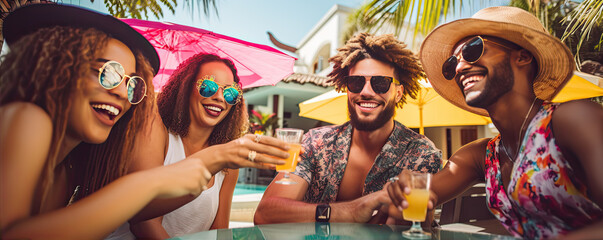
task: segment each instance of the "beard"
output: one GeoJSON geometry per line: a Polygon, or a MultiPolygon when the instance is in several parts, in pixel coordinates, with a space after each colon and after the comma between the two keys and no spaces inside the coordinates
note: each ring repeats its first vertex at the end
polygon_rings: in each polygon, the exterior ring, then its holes
{"type": "Polygon", "coordinates": [[[391,121],[395,113],[396,102],[394,100],[390,100],[386,105],[383,111],[379,113],[375,119],[371,121],[366,121],[360,120],[359,116],[355,109],[353,104],[348,101],[348,112],[351,124],[355,129],[362,131],[373,131],[378,129],[385,125],[387,122],[391,121]]]}
{"type": "MultiPolygon", "coordinates": [[[[487,80],[481,93],[476,97],[472,99],[466,100],[467,105],[474,107],[480,108],[484,109],[491,105],[495,102],[503,95],[511,90],[513,86],[514,80],[512,69],[509,63],[510,59],[508,55],[507,55],[504,60],[494,66],[491,71],[486,76],[487,80]]],[[[462,90],[464,88],[459,82],[459,86],[462,90]]],[[[462,94],[466,97],[465,93],[462,94]]]]}

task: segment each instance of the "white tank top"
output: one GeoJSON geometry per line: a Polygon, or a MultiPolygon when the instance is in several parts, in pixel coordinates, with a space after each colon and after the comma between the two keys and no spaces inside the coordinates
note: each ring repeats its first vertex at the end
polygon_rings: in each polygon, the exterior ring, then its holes
{"type": "MultiPolygon", "coordinates": [[[[191,233],[196,232],[209,230],[216,216],[219,204],[219,194],[225,175],[222,171],[213,176],[215,179],[212,187],[204,191],[196,199],[165,215],[164,215],[162,224],[164,228],[171,237],[174,237],[191,233]]],[[[168,165],[185,159],[185,152],[181,138],[177,135],[169,133],[169,141],[168,150],[164,161],[164,165],[168,165]]],[[[104,239],[107,240],[132,240],[136,239],[134,235],[130,231],[128,222],[126,222],[104,239]]]]}
{"type": "MultiPolygon", "coordinates": [[[[223,172],[221,171],[214,175],[214,183],[212,187],[202,192],[197,198],[175,210],[165,215],[164,214],[162,225],[170,236],[174,237],[196,232],[209,230],[213,223],[218,210],[220,190],[225,176],[223,172]]],[[[168,149],[164,163],[166,165],[172,164],[182,160],[186,157],[182,141],[180,136],[170,133],[168,149]]]]}

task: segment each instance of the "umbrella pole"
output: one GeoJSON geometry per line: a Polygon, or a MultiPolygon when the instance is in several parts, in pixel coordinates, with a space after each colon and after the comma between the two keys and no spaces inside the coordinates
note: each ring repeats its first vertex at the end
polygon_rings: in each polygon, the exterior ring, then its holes
{"type": "Polygon", "coordinates": [[[420,123],[420,128],[419,130],[421,135],[424,135],[423,117],[423,106],[419,106],[420,123]]]}

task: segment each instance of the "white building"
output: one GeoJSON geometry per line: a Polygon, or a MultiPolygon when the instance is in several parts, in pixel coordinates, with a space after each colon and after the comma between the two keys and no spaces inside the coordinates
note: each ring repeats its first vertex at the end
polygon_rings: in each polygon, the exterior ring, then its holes
{"type": "MultiPolygon", "coordinates": [[[[334,5],[314,27],[305,36],[294,48],[298,58],[294,69],[295,73],[273,86],[265,86],[247,90],[244,95],[250,108],[264,112],[275,112],[280,119],[279,126],[301,128],[307,130],[314,127],[329,124],[299,116],[299,103],[333,89],[326,82],[326,76],[332,69],[328,61],[329,58],[337,53],[337,49],[344,44],[342,37],[348,16],[354,9],[341,5],[334,5]]],[[[425,127],[425,135],[433,141],[438,148],[442,150],[443,158],[446,159],[459,148],[463,145],[478,138],[494,136],[496,129],[486,126],[456,126],[452,127],[425,127]]],[[[252,169],[241,171],[240,181],[249,183],[268,184],[272,177],[273,172],[267,171],[259,171],[252,169]]],[[[402,38],[414,52],[418,51],[423,36],[419,36],[413,41],[412,32],[406,36],[402,38]]],[[[378,34],[394,32],[390,29],[385,28],[380,30],[378,34]]]]}

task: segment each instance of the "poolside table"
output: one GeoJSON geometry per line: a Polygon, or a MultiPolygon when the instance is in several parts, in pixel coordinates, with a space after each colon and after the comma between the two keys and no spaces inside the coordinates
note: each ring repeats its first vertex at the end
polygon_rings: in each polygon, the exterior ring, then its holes
{"type": "MultiPolygon", "coordinates": [[[[350,223],[319,223],[311,222],[309,223],[293,223],[275,224],[257,225],[253,227],[213,230],[195,233],[171,239],[189,240],[196,239],[205,239],[209,240],[216,239],[220,240],[223,239],[231,240],[243,239],[260,240],[269,239],[299,239],[301,240],[320,239],[407,239],[401,233],[411,227],[408,226],[368,224],[350,223]]],[[[432,231],[432,239],[453,240],[486,239],[484,240],[494,239],[498,240],[517,239],[513,237],[509,236],[481,233],[472,233],[452,230],[448,229],[434,228],[432,231]]]]}

